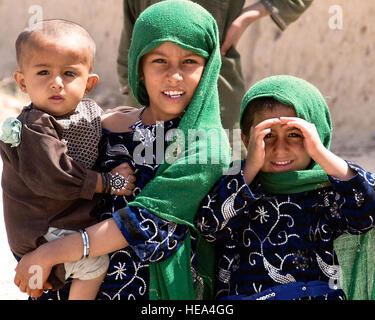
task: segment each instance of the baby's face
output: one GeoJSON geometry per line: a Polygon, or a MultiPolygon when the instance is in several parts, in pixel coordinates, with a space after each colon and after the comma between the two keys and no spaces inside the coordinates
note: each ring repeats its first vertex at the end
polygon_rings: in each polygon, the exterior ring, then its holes
{"type": "Polygon", "coordinates": [[[85,93],[89,76],[89,50],[76,41],[59,41],[55,43],[47,40],[40,36],[36,46],[26,46],[24,51],[26,56],[22,61],[21,71],[15,74],[16,79],[21,89],[28,94],[31,100],[36,107],[52,115],[57,116],[65,115],[73,112],[85,93]]]}
{"type": "MultiPolygon", "coordinates": [[[[296,128],[288,128],[280,124],[277,124],[270,127],[271,132],[265,136],[264,140],[265,146],[265,159],[263,167],[261,168],[261,172],[274,173],[289,171],[303,170],[307,168],[310,163],[311,159],[304,147],[303,136],[300,130],[296,128]]],[[[256,113],[254,119],[254,126],[267,119],[285,117],[296,117],[295,109],[281,105],[277,105],[272,111],[265,111],[256,113]]]]}

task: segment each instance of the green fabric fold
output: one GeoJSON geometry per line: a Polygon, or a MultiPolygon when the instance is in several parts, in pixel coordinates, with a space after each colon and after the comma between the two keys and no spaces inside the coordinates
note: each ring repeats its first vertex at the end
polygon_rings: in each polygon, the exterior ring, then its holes
{"type": "Polygon", "coordinates": [[[260,173],[260,180],[263,188],[269,192],[273,194],[290,194],[308,191],[317,189],[325,187],[330,185],[328,180],[327,175],[323,170],[310,170],[306,171],[300,170],[302,171],[283,172],[278,174],[277,177],[270,173],[260,173]]]}
{"type": "MultiPolygon", "coordinates": [[[[263,79],[250,88],[242,100],[240,116],[240,123],[241,123],[244,112],[249,103],[255,99],[265,97],[271,97],[285,105],[294,107],[297,117],[301,118],[315,125],[319,135],[320,139],[325,147],[329,150],[332,134],[332,125],[329,110],[324,98],[317,88],[305,80],[289,75],[277,75],[263,79]]],[[[306,170],[276,173],[259,173],[260,178],[263,188],[268,192],[275,194],[288,194],[302,192],[320,188],[329,184],[328,176],[318,164],[313,161],[306,170]]]]}
{"type": "MultiPolygon", "coordinates": [[[[230,157],[230,149],[228,139],[221,125],[217,84],[221,63],[217,25],[212,15],[200,6],[190,1],[167,0],[153,5],[142,12],[135,24],[129,55],[129,83],[134,95],[141,104],[148,106],[149,98],[143,81],[139,80],[139,67],[141,57],[165,42],[171,42],[186,50],[192,51],[206,58],[205,69],[195,93],[180,122],[178,128],[184,134],[185,145],[177,161],[171,164],[165,162],[160,165],[154,179],[148,183],[134,201],[127,205],[146,208],[161,218],[194,227],[193,220],[201,201],[229,165],[230,157]],[[213,141],[209,138],[189,141],[189,129],[198,129],[207,133],[207,136],[214,136],[213,141]],[[199,159],[206,158],[208,164],[200,163],[199,159]]],[[[194,289],[190,264],[190,235],[185,238],[183,246],[170,258],[165,261],[150,264],[150,299],[194,299],[200,296],[210,297],[210,289],[212,292],[214,250],[203,240],[198,238],[198,274],[196,283],[200,285],[194,289]]]]}
{"type": "Polygon", "coordinates": [[[342,286],[346,295],[349,300],[375,300],[375,233],[375,229],[372,229],[365,234],[357,235],[344,234],[334,241],[334,248],[337,255],[342,273],[342,286]]]}

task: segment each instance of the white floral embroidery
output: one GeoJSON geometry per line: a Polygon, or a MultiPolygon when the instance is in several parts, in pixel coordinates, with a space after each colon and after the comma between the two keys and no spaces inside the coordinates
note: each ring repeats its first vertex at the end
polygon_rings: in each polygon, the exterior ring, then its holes
{"type": "Polygon", "coordinates": [[[124,263],[120,263],[119,261],[118,266],[114,266],[114,268],[118,271],[116,271],[109,275],[117,274],[116,275],[115,279],[118,280],[118,278],[123,279],[123,276],[126,277],[126,264],[124,263]]]}
{"type": "Polygon", "coordinates": [[[268,211],[264,209],[264,206],[260,207],[258,205],[258,208],[254,211],[259,214],[251,220],[255,220],[259,218],[260,223],[263,224],[263,222],[268,222],[267,218],[271,217],[269,216],[271,215],[267,214],[268,212],[268,211]]]}
{"type": "MultiPolygon", "coordinates": [[[[124,281],[120,289],[115,293],[111,296],[104,290],[99,292],[107,298],[111,300],[117,300],[124,299],[125,297],[121,295],[122,291],[126,290],[129,285],[136,281],[140,284],[138,289],[138,293],[142,296],[146,294],[147,286],[146,282],[138,274],[140,269],[148,267],[148,264],[143,264],[139,262],[135,262],[131,258],[130,253],[126,250],[120,250],[113,253],[110,257],[111,259],[118,255],[125,255],[128,257],[121,260],[124,261],[130,261],[133,263],[127,265],[131,275],[130,279],[126,280],[126,269],[125,267],[126,263],[118,263],[118,265],[112,267],[117,270],[112,272],[108,272],[106,276],[115,276],[116,281],[119,279],[124,281]]],[[[126,298],[132,300],[136,299],[133,294],[129,294],[126,298]]]]}

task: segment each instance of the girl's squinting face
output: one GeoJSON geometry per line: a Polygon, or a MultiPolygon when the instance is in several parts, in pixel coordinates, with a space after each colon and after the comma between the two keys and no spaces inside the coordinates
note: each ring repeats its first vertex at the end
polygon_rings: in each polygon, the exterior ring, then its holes
{"type": "Polygon", "coordinates": [[[150,105],[149,105],[154,121],[164,121],[172,119],[183,114],[185,109],[189,104],[194,94],[203,73],[206,60],[202,57],[191,51],[187,51],[172,43],[166,42],[148,53],[142,58],[141,65],[141,79],[143,79],[149,96],[150,105]]]}
{"type": "MultiPolygon", "coordinates": [[[[307,168],[311,161],[310,157],[306,151],[303,142],[304,138],[300,130],[293,127],[292,128],[279,124],[271,126],[271,132],[265,136],[264,140],[265,144],[265,159],[263,167],[261,168],[261,172],[274,173],[289,171],[303,170],[307,168]]],[[[254,125],[256,125],[267,119],[285,117],[296,117],[296,113],[293,108],[282,105],[278,105],[273,108],[272,111],[265,111],[256,113],[254,119],[254,125]]]]}

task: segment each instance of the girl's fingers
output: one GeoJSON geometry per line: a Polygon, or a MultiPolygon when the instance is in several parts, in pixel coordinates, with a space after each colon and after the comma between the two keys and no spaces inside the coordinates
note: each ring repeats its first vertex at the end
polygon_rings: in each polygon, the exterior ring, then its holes
{"type": "Polygon", "coordinates": [[[129,182],[126,186],[125,188],[128,190],[132,191],[135,187],[135,185],[134,184],[129,182]]]}
{"type": "Polygon", "coordinates": [[[270,127],[273,125],[278,124],[280,123],[280,119],[276,118],[271,118],[273,119],[268,119],[262,122],[255,126],[252,126],[250,129],[250,136],[260,136],[258,135],[264,132],[264,130],[268,130],[266,134],[270,132],[271,131],[270,127]]]}
{"type": "Polygon", "coordinates": [[[306,121],[300,118],[292,117],[281,117],[280,119],[280,123],[283,125],[289,125],[287,126],[293,125],[291,124],[303,125],[303,123],[307,123],[306,121]]]}
{"type": "Polygon", "coordinates": [[[50,282],[46,281],[43,286],[43,288],[49,290],[53,288],[52,284],[50,282]]]}
{"type": "Polygon", "coordinates": [[[259,152],[264,153],[264,140],[265,136],[271,132],[271,128],[267,128],[257,134],[256,137],[254,134],[252,142],[249,145],[249,146],[253,151],[251,152],[259,152]]]}
{"type": "Polygon", "coordinates": [[[17,276],[16,278],[15,276],[14,280],[14,284],[18,287],[20,288],[20,281],[17,276]]]}
{"type": "Polygon", "coordinates": [[[307,122],[307,121],[301,118],[297,117],[280,117],[280,121],[282,122],[293,121],[298,121],[307,122]]]}
{"type": "Polygon", "coordinates": [[[302,132],[303,135],[311,133],[315,128],[315,125],[300,118],[288,117],[282,117],[281,119],[280,117],[281,123],[281,124],[286,126],[289,127],[294,127],[298,129],[302,132]]]}
{"type": "Polygon", "coordinates": [[[279,118],[269,118],[271,119],[267,119],[261,122],[256,126],[255,125],[255,130],[265,130],[263,129],[268,128],[273,125],[280,124],[281,122],[279,118]]]}
{"type": "Polygon", "coordinates": [[[264,136],[271,132],[271,128],[267,127],[264,128],[260,127],[251,127],[250,132],[250,136],[253,141],[263,140],[264,136]]]}
{"type": "Polygon", "coordinates": [[[128,177],[128,181],[132,183],[134,183],[136,180],[135,176],[132,174],[131,173],[128,177]]]}
{"type": "Polygon", "coordinates": [[[37,298],[41,296],[43,294],[43,290],[41,289],[28,289],[27,292],[28,295],[33,298],[37,298]]]}
{"type": "Polygon", "coordinates": [[[280,121],[282,125],[293,126],[298,127],[299,129],[303,128],[307,128],[312,126],[313,124],[303,119],[295,117],[282,117],[281,116],[280,121]]]}
{"type": "Polygon", "coordinates": [[[269,128],[265,128],[267,129],[262,130],[257,137],[259,140],[263,141],[263,140],[267,134],[271,133],[272,130],[269,128]]]}
{"type": "Polygon", "coordinates": [[[256,134],[256,133],[261,131],[267,128],[269,128],[273,125],[281,123],[279,118],[269,118],[271,119],[267,119],[261,122],[255,126],[252,126],[250,129],[249,135],[251,136],[256,134]]]}
{"type": "Polygon", "coordinates": [[[26,293],[27,291],[27,286],[20,282],[17,283],[19,284],[16,284],[21,292],[22,292],[26,293]]]}

